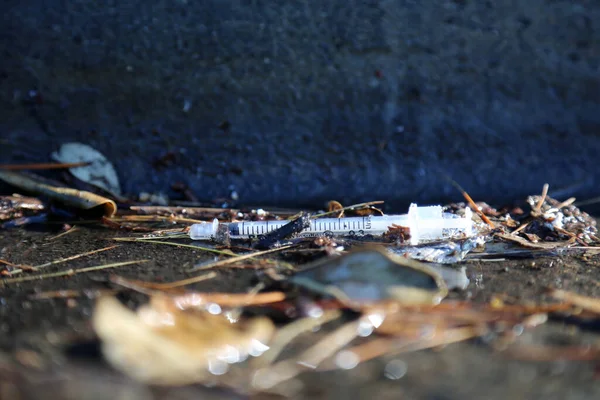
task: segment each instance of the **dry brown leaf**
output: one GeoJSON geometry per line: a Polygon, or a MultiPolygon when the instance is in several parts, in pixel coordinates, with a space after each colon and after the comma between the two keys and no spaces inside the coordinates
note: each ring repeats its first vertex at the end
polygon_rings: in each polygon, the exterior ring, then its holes
{"type": "Polygon", "coordinates": [[[229,369],[229,365],[243,361],[250,355],[257,355],[268,349],[266,345],[275,330],[271,320],[264,318],[255,318],[233,324],[223,315],[214,315],[208,312],[192,312],[178,310],[167,296],[154,296],[149,304],[142,306],[135,312],[128,309],[113,297],[102,297],[97,301],[93,319],[93,326],[102,342],[103,353],[112,366],[133,378],[142,382],[158,385],[176,385],[205,382],[217,375],[224,374],[229,369]]]}

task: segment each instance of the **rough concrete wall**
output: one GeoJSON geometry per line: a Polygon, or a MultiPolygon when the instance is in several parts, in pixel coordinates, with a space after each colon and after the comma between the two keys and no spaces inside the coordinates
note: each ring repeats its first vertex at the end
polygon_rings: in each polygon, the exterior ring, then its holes
{"type": "Polygon", "coordinates": [[[557,188],[576,184],[574,195],[597,196],[600,113],[600,2],[595,1],[355,0],[298,1],[186,0],[150,1],[12,0],[4,2],[0,32],[0,86],[2,158],[16,161],[44,156],[60,143],[75,140],[87,142],[108,155],[116,164],[126,192],[167,190],[172,181],[186,181],[203,200],[225,196],[235,187],[243,202],[281,204],[315,204],[330,198],[352,201],[384,199],[400,206],[408,201],[428,202],[460,198],[440,173],[448,173],[478,198],[503,200],[538,191],[545,181],[557,188]],[[166,151],[177,153],[177,164],[157,171],[150,163],[166,151]]]}

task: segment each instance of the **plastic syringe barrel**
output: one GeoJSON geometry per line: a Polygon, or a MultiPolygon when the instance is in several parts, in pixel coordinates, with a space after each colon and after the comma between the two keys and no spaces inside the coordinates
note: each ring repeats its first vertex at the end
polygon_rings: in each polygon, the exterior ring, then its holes
{"type": "MultiPolygon", "coordinates": [[[[470,209],[465,209],[465,217],[461,218],[448,214],[444,214],[441,206],[433,206],[419,207],[415,204],[411,204],[408,214],[396,215],[338,218],[324,218],[312,220],[310,228],[301,233],[307,236],[324,234],[343,235],[362,235],[366,234],[375,235],[381,235],[388,231],[391,225],[405,226],[409,228],[411,244],[415,245],[427,240],[438,240],[448,237],[448,230],[458,230],[466,236],[472,236],[472,213],[470,209]]],[[[265,234],[284,225],[290,221],[255,221],[253,222],[235,222],[228,225],[231,238],[246,238],[252,235],[265,234]]],[[[216,219],[211,223],[194,224],[190,228],[190,237],[194,240],[205,240],[215,238],[220,224],[216,219]]]]}

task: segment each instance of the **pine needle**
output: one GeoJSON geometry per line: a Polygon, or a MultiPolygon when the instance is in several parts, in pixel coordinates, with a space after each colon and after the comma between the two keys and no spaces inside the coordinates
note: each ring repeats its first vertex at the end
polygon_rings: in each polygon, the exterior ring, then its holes
{"type": "Polygon", "coordinates": [[[46,239],[46,240],[51,241],[59,238],[71,233],[75,232],[80,229],[79,228],[78,226],[72,226],[71,228],[66,231],[52,237],[46,239]]]}
{"type": "Polygon", "coordinates": [[[463,196],[473,211],[478,214],[481,219],[489,226],[493,229],[495,228],[495,224],[482,212],[467,192],[454,180],[447,175],[443,174],[448,181],[456,188],[460,191],[463,196]]]}
{"type": "Polygon", "coordinates": [[[125,242],[136,242],[158,244],[176,246],[214,253],[217,254],[227,256],[236,256],[233,252],[223,251],[215,249],[198,246],[186,244],[176,243],[158,240],[149,240],[146,238],[113,238],[113,240],[125,242]]]}
{"type": "Polygon", "coordinates": [[[78,274],[101,270],[118,267],[140,263],[144,263],[151,260],[132,260],[134,261],[118,262],[119,263],[106,264],[78,269],[71,269],[63,271],[51,273],[13,278],[5,279],[0,281],[0,284],[3,285],[14,283],[19,283],[29,281],[38,280],[42,280],[59,277],[72,276],[78,274]]]}
{"type": "MultiPolygon", "coordinates": [[[[56,260],[28,268],[26,269],[29,271],[37,271],[46,267],[66,262],[90,255],[109,250],[119,247],[119,245],[114,245],[107,247],[103,248],[94,250],[87,252],[56,260]]],[[[23,272],[23,269],[16,269],[11,272],[11,276],[18,274],[23,272]]]]}
{"type": "Polygon", "coordinates": [[[210,273],[172,282],[161,283],[149,282],[124,278],[120,276],[112,276],[110,280],[114,283],[127,288],[139,291],[138,288],[158,290],[167,290],[184,286],[203,281],[215,278],[218,275],[214,272],[208,272],[210,273]]]}
{"type": "Polygon", "coordinates": [[[318,214],[315,214],[311,216],[312,219],[332,214],[338,213],[342,211],[352,210],[378,204],[382,204],[385,202],[383,201],[372,201],[370,202],[360,203],[349,206],[334,210],[318,214]]]}
{"type": "Polygon", "coordinates": [[[294,245],[288,245],[273,249],[262,251],[241,255],[225,260],[221,260],[216,262],[191,269],[189,272],[192,272],[200,270],[205,270],[220,267],[238,262],[244,260],[276,252],[280,251],[294,247],[294,245]]]}
{"type": "Polygon", "coordinates": [[[86,166],[91,164],[91,162],[78,162],[74,163],[45,163],[23,164],[6,164],[0,165],[0,169],[5,170],[39,170],[62,169],[66,169],[70,168],[86,166]]]}

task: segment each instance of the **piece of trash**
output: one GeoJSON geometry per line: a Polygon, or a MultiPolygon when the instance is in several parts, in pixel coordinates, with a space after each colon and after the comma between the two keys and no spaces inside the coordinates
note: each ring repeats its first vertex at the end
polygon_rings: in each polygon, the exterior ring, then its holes
{"type": "Polygon", "coordinates": [[[90,192],[69,188],[53,186],[45,183],[37,177],[9,171],[0,171],[0,179],[8,183],[25,191],[45,196],[50,199],[75,208],[86,210],[92,210],[98,208],[102,210],[102,214],[106,217],[111,217],[116,213],[117,209],[116,203],[112,200],[90,192]]]}
{"type": "Polygon", "coordinates": [[[534,219],[522,230],[525,234],[534,235],[547,241],[550,238],[557,240],[566,237],[576,237],[588,244],[596,241],[596,236],[598,231],[596,225],[596,220],[586,213],[582,211],[574,205],[575,198],[571,198],[563,202],[551,198],[546,195],[540,196],[528,196],[527,201],[532,208],[531,215],[534,219]]]}
{"type": "MultiPolygon", "coordinates": [[[[472,213],[470,209],[465,209],[465,217],[461,218],[449,213],[442,213],[442,206],[431,206],[419,207],[415,204],[411,204],[408,214],[398,215],[375,216],[371,215],[357,217],[337,218],[319,218],[310,220],[310,225],[297,235],[303,237],[328,236],[342,236],[359,237],[369,235],[380,236],[386,233],[391,227],[398,226],[408,227],[410,232],[410,243],[415,245],[426,241],[448,239],[458,237],[469,237],[473,235],[472,213]]],[[[263,236],[286,225],[289,221],[253,221],[231,222],[226,225],[232,239],[245,239],[263,236]]],[[[220,223],[216,219],[211,223],[194,224],[190,228],[190,237],[194,240],[210,240],[215,237],[220,223]]]]}
{"type": "Polygon", "coordinates": [[[306,229],[310,227],[310,219],[308,214],[302,213],[299,217],[298,217],[277,229],[271,231],[261,236],[259,241],[256,246],[259,249],[267,249],[273,247],[284,240],[292,238],[298,235],[306,229]]]}
{"type": "Polygon", "coordinates": [[[300,286],[319,293],[335,297],[342,301],[359,302],[379,301],[389,299],[393,299],[406,304],[437,304],[446,296],[448,289],[442,277],[434,270],[420,262],[400,257],[393,256],[377,247],[373,247],[351,252],[338,257],[329,257],[300,268],[300,272],[292,276],[289,281],[300,286]]]}
{"type": "Polygon", "coordinates": [[[32,214],[37,214],[45,209],[43,202],[36,198],[21,196],[0,196],[0,221],[3,221],[28,216],[32,214]]]}
{"type": "Polygon", "coordinates": [[[102,297],[98,299],[93,318],[93,326],[102,343],[102,350],[105,357],[114,368],[139,381],[155,385],[179,385],[195,383],[210,383],[212,379],[227,372],[233,364],[241,363],[251,356],[257,357],[269,349],[268,343],[274,331],[274,325],[269,319],[260,317],[234,323],[230,322],[217,304],[208,305],[205,311],[181,311],[167,296],[157,295],[152,297],[150,303],[142,306],[136,311],[130,310],[113,297],[102,297]]]}
{"type": "Polygon", "coordinates": [[[105,156],[90,146],[82,143],[74,142],[62,144],[58,152],[51,153],[52,159],[58,162],[65,163],[78,163],[82,162],[89,163],[89,165],[71,168],[69,170],[74,176],[82,181],[100,188],[118,197],[121,197],[121,190],[117,174],[112,164],[107,160],[105,156]]]}
{"type": "Polygon", "coordinates": [[[389,250],[393,253],[417,260],[443,264],[454,264],[463,260],[466,255],[471,251],[484,243],[484,237],[473,237],[465,240],[455,241],[449,241],[418,246],[389,247],[389,250]]]}

